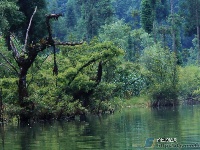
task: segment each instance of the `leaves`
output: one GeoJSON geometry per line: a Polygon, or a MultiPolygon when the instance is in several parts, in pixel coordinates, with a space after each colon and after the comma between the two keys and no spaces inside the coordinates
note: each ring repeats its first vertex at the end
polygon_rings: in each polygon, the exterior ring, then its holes
{"type": "Polygon", "coordinates": [[[178,74],[177,64],[176,61],[177,61],[175,56],[174,53],[170,53],[170,51],[161,47],[160,44],[156,44],[149,47],[148,47],[144,50],[144,54],[141,58],[141,63],[143,64],[144,68],[143,74],[147,79],[148,83],[148,87],[147,90],[152,97],[156,102],[155,106],[156,105],[159,105],[158,101],[162,101],[162,100],[167,101],[163,104],[163,105],[167,104],[172,99],[176,99],[177,98],[178,90],[177,92],[178,74]],[[168,101],[165,100],[170,100],[168,101]]]}

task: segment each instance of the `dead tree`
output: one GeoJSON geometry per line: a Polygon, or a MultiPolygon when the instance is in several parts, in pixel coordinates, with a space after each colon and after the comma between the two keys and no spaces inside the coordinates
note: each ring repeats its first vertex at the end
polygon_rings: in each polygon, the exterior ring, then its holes
{"type": "Polygon", "coordinates": [[[14,67],[4,55],[0,52],[0,54],[3,58],[14,70],[17,74],[19,79],[18,80],[18,102],[19,106],[21,106],[22,110],[20,114],[20,120],[23,121],[27,121],[31,119],[33,114],[34,106],[34,102],[28,101],[27,100],[28,97],[27,80],[26,78],[28,71],[34,62],[39,53],[50,47],[53,47],[54,51],[54,67],[53,72],[56,76],[58,73],[58,68],[56,62],[56,53],[55,49],[56,45],[64,45],[73,46],[82,44],[84,42],[59,42],[54,40],[52,36],[52,32],[50,22],[50,20],[59,20],[57,19],[63,15],[59,14],[54,14],[46,15],[46,23],[48,34],[48,35],[45,39],[45,37],[35,44],[27,44],[28,34],[29,29],[34,15],[36,13],[37,7],[36,8],[30,20],[29,27],[28,25],[26,36],[24,47],[23,49],[19,49],[15,44],[14,39],[14,37],[11,33],[10,40],[10,44],[13,54],[13,56],[18,66],[18,68],[14,67]]]}

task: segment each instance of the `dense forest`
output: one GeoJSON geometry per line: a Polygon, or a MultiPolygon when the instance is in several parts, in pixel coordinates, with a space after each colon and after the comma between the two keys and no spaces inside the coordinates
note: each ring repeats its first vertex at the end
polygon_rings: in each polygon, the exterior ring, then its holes
{"type": "Polygon", "coordinates": [[[154,107],[165,106],[174,106],[184,101],[191,102],[189,101],[198,102],[200,95],[199,84],[200,86],[200,71],[199,67],[200,61],[200,0],[111,0],[42,0],[38,1],[34,0],[0,0],[0,7],[0,114],[0,118],[11,118],[14,116],[22,121],[42,119],[61,118],[72,118],[76,115],[84,115],[88,113],[99,113],[112,112],[119,107],[131,99],[145,96],[146,101],[146,105],[154,107]]]}

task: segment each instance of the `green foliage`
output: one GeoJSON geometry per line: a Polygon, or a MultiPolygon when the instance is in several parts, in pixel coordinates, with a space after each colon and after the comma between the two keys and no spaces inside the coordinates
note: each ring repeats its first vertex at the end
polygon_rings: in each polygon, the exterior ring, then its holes
{"type": "Polygon", "coordinates": [[[193,1],[189,0],[185,0],[180,3],[180,9],[181,9],[180,13],[182,18],[184,18],[183,24],[184,28],[184,31],[186,35],[192,35],[196,33],[196,27],[199,26],[200,22],[198,20],[200,19],[198,14],[200,14],[200,10],[199,9],[200,5],[200,1],[198,0],[193,1]]]}
{"type": "Polygon", "coordinates": [[[141,0],[122,0],[124,1],[118,0],[113,0],[113,2],[112,3],[115,10],[116,16],[119,19],[124,19],[126,23],[130,23],[131,26],[137,27],[139,22],[137,21],[139,21],[138,12],[140,8],[140,6],[141,0]],[[134,20],[133,18],[132,16],[134,16],[134,20]]]}
{"type": "Polygon", "coordinates": [[[25,17],[24,21],[23,21],[17,29],[18,33],[19,34],[21,39],[19,39],[24,41],[26,34],[27,28],[29,24],[30,19],[33,13],[36,6],[37,6],[37,11],[32,21],[32,23],[29,32],[29,41],[32,42],[32,41],[36,43],[37,42],[41,39],[43,38],[47,31],[45,30],[46,28],[46,22],[45,24],[46,17],[45,19],[46,11],[46,4],[45,0],[39,0],[41,1],[33,0],[18,0],[17,5],[18,3],[19,9],[19,10],[25,17]]]}
{"type": "Polygon", "coordinates": [[[169,14],[169,5],[167,0],[159,0],[161,1],[157,1],[156,12],[156,19],[159,23],[160,22],[166,19],[166,18],[169,14]]]}
{"type": "Polygon", "coordinates": [[[182,67],[180,68],[179,79],[179,83],[178,85],[179,89],[179,93],[180,97],[184,100],[187,99],[191,99],[196,98],[194,99],[199,99],[200,94],[199,90],[200,82],[200,72],[199,67],[192,65],[184,67],[182,67]]]}
{"type": "Polygon", "coordinates": [[[103,26],[102,27],[99,34],[99,37],[101,41],[110,41],[114,42],[117,46],[122,48],[123,49],[127,49],[128,45],[127,44],[128,38],[128,34],[126,33],[130,33],[131,29],[128,25],[123,22],[123,20],[119,20],[111,24],[107,24],[103,26]]]}
{"type": "Polygon", "coordinates": [[[133,51],[134,51],[132,44],[133,44],[133,40],[131,39],[135,38],[131,36],[131,27],[126,24],[123,20],[119,20],[111,24],[107,24],[101,27],[99,34],[99,39],[102,41],[110,41],[114,42],[117,46],[125,50],[125,59],[128,60],[133,60],[136,58],[134,58],[135,56],[133,51]]]}
{"type": "MultiPolygon", "coordinates": [[[[3,96],[3,102],[10,104],[16,104],[18,98],[17,89],[17,82],[16,73],[8,63],[3,59],[2,55],[0,55],[0,88],[2,88],[3,93],[2,98],[3,96]]],[[[5,41],[1,36],[0,39],[0,46],[1,50],[0,51],[3,55],[7,57],[7,59],[11,62],[9,63],[13,63],[14,67],[16,64],[12,61],[12,53],[9,51],[7,49],[5,45],[5,41]]]]}
{"type": "Polygon", "coordinates": [[[107,25],[102,26],[99,34],[99,39],[102,41],[110,41],[114,42],[114,44],[121,48],[125,50],[125,58],[127,61],[131,61],[133,62],[138,60],[141,54],[142,50],[143,49],[152,45],[153,44],[154,44],[153,38],[151,38],[150,34],[146,33],[143,29],[139,29],[131,30],[131,27],[125,23],[124,24],[123,20],[119,20],[114,23],[110,24],[105,24],[107,25]]]}
{"type": "Polygon", "coordinates": [[[134,62],[138,62],[142,53],[143,49],[146,47],[148,47],[154,44],[153,38],[149,35],[151,34],[146,33],[143,29],[139,28],[141,29],[136,29],[131,31],[130,34],[128,41],[128,46],[129,44],[127,51],[126,50],[126,55],[128,60],[134,62]]]}
{"type": "Polygon", "coordinates": [[[115,84],[111,83],[102,82],[102,83],[97,86],[94,90],[94,94],[91,96],[90,101],[90,108],[91,112],[95,113],[99,113],[109,111],[112,109],[114,109],[114,106],[111,104],[114,96],[115,96],[116,92],[115,94],[116,87],[117,88],[115,84]]]}
{"type": "Polygon", "coordinates": [[[185,50],[187,62],[188,65],[197,65],[197,61],[198,51],[198,40],[196,36],[195,36],[193,40],[192,41],[193,47],[192,47],[189,49],[187,49],[185,50]]]}
{"type": "Polygon", "coordinates": [[[141,73],[141,69],[139,64],[134,64],[129,62],[125,62],[118,66],[117,70],[116,68],[115,79],[115,84],[117,85],[116,96],[124,97],[129,99],[130,98],[133,96],[139,96],[140,94],[140,93],[144,87],[145,83],[143,76],[141,73]]]}
{"type": "MultiPolygon", "coordinates": [[[[72,46],[64,47],[60,47],[61,51],[57,55],[57,63],[59,67],[59,72],[58,76],[53,76],[52,72],[53,62],[53,55],[49,55],[47,58],[44,54],[37,58],[34,64],[30,70],[27,76],[29,95],[27,101],[34,102],[34,111],[32,112],[36,119],[48,119],[53,117],[60,118],[64,116],[68,116],[69,117],[78,114],[82,114],[90,111],[97,112],[93,110],[101,109],[105,110],[110,108],[108,104],[110,99],[113,97],[116,86],[114,83],[109,83],[106,76],[107,72],[106,71],[110,66],[117,62],[120,55],[123,55],[123,50],[119,49],[112,42],[107,42],[99,43],[97,39],[95,39],[88,44],[86,42],[82,45],[71,47],[72,46]],[[102,63],[103,72],[101,82],[97,84],[97,75],[99,62],[103,62],[102,63]],[[103,108],[98,107],[100,102],[101,104],[103,108]],[[84,105],[87,103],[89,105],[84,105]]],[[[2,86],[12,85],[3,79],[2,86]]],[[[8,87],[8,93],[11,88],[12,87],[8,87]]],[[[7,94],[4,89],[4,95],[7,94]]],[[[16,92],[17,87],[14,87],[16,92]]],[[[8,100],[10,97],[8,94],[8,100]]]]}
{"type": "Polygon", "coordinates": [[[1,0],[0,3],[0,10],[1,14],[0,19],[0,31],[4,33],[5,34],[7,34],[8,30],[15,31],[15,29],[14,28],[20,24],[18,23],[21,23],[23,19],[23,15],[22,14],[19,10],[19,7],[17,5],[15,0],[8,0],[10,1],[5,0],[1,0]]]}
{"type": "Polygon", "coordinates": [[[17,104],[18,97],[17,90],[17,78],[13,78],[9,77],[10,78],[3,77],[5,78],[0,78],[0,88],[2,88],[3,96],[2,94],[3,99],[3,103],[12,104],[17,104]]]}
{"type": "Polygon", "coordinates": [[[79,35],[86,37],[88,39],[92,39],[93,37],[98,35],[98,31],[101,25],[103,25],[108,22],[111,22],[114,12],[113,11],[111,3],[111,0],[107,0],[101,1],[90,0],[86,1],[78,0],[77,6],[78,5],[80,5],[81,9],[80,18],[78,22],[79,35]]]}
{"type": "Polygon", "coordinates": [[[164,49],[159,45],[161,44],[157,44],[145,49],[144,52],[143,56],[141,57],[141,61],[144,67],[143,73],[146,78],[147,83],[147,89],[148,93],[152,96],[153,100],[153,105],[157,106],[158,105],[170,105],[175,102],[172,102],[177,99],[177,95],[178,93],[177,88],[178,76],[177,78],[178,72],[176,64],[176,59],[174,54],[169,52],[169,50],[164,49]]]}
{"type": "Polygon", "coordinates": [[[143,28],[147,33],[151,33],[153,29],[153,21],[154,21],[152,9],[151,5],[150,0],[142,0],[141,5],[141,24],[143,28]]]}
{"type": "MultiPolygon", "coordinates": [[[[122,98],[130,99],[134,96],[137,102],[141,94],[150,96],[154,106],[175,104],[178,97],[199,99],[199,69],[196,65],[196,57],[199,48],[197,36],[193,39],[193,45],[182,51],[184,42],[180,43],[182,36],[180,28],[184,24],[184,31],[194,35],[198,19],[195,11],[200,2],[185,1],[187,5],[185,10],[180,14],[176,13],[177,3],[174,7],[174,13],[169,16],[169,9],[166,0],[144,0],[140,1],[132,0],[128,1],[110,0],[97,1],[93,0],[70,0],[66,1],[62,0],[52,0],[48,2],[48,13],[63,13],[63,17],[58,20],[58,24],[53,24],[53,35],[59,40],[76,41],[85,37],[88,42],[77,46],[60,46],[56,53],[56,59],[59,72],[58,76],[53,76],[52,69],[53,71],[54,58],[49,49],[38,56],[29,70],[27,77],[27,84],[29,96],[25,101],[34,103],[34,109],[33,114],[39,118],[47,119],[51,117],[59,117],[68,116],[85,113],[89,111],[97,113],[109,111],[111,112],[118,107],[121,107],[122,98]],[[180,51],[181,57],[185,51],[184,59],[194,66],[178,67],[176,62],[180,51]],[[175,44],[177,54],[171,52],[170,47],[175,52],[173,45],[175,44]],[[140,19],[142,27],[141,29],[137,24],[140,19]],[[116,18],[113,18],[114,8],[116,11],[116,18]],[[141,9],[140,16],[137,13],[141,9]]],[[[0,3],[0,9],[2,13],[0,17],[0,32],[6,35],[7,31],[15,32],[20,41],[23,41],[30,18],[36,6],[39,7],[33,19],[29,35],[28,42],[35,42],[45,36],[45,24],[46,4],[44,0],[40,1],[30,0],[2,0],[0,3]]],[[[21,110],[17,103],[18,95],[16,73],[0,54],[0,86],[3,90],[3,102],[8,110],[13,114],[19,114],[21,110]]],[[[12,52],[7,50],[4,39],[0,37],[0,51],[9,61],[16,68],[18,68],[12,55],[12,52]]],[[[18,50],[22,46],[17,40],[13,40],[18,50]]]]}
{"type": "MultiPolygon", "coordinates": [[[[66,80],[62,79],[60,79],[61,74],[57,77],[53,76],[52,71],[53,61],[53,57],[51,54],[47,59],[40,57],[39,57],[37,61],[36,60],[37,66],[36,64],[31,68],[30,72],[27,77],[30,82],[29,89],[29,96],[28,100],[33,101],[35,106],[34,113],[36,119],[48,119],[53,117],[58,118],[62,118],[60,117],[66,116],[70,117],[72,115],[78,114],[85,111],[82,107],[80,102],[78,101],[80,100],[74,100],[70,93],[66,94],[65,93],[63,87],[66,83],[66,80]],[[38,70],[38,65],[42,65],[41,70],[38,70]],[[75,112],[77,111],[81,111],[79,113],[75,112]],[[60,83],[62,84],[57,84],[60,83]]],[[[60,70],[62,73],[62,68],[66,62],[63,62],[66,60],[61,60],[61,62],[59,62],[60,70]],[[60,66],[62,64],[63,66],[60,66]]]]}
{"type": "Polygon", "coordinates": [[[58,85],[63,83],[64,82],[66,83],[62,86],[65,86],[68,84],[68,87],[66,87],[68,92],[72,91],[72,94],[76,94],[80,92],[87,94],[90,90],[95,90],[98,65],[98,64],[101,60],[102,63],[103,71],[102,83],[104,81],[108,81],[106,71],[116,60],[119,56],[123,54],[123,51],[115,46],[114,45],[114,44],[110,42],[98,43],[94,38],[94,40],[89,43],[91,44],[86,44],[86,43],[80,46],[72,47],[63,47],[61,53],[62,51],[62,56],[66,57],[67,55],[68,61],[67,59],[68,65],[63,68],[64,72],[60,75],[59,76],[58,81],[62,81],[63,82],[58,82],[58,85]]]}

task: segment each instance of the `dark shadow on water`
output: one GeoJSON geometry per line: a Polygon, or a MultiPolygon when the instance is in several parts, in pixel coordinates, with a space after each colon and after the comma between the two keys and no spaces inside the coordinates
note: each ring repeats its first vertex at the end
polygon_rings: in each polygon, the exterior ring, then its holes
{"type": "Polygon", "coordinates": [[[156,107],[152,108],[152,113],[155,117],[159,117],[164,118],[165,117],[171,119],[179,116],[179,110],[178,112],[179,107],[177,106],[175,107],[156,107]]]}

